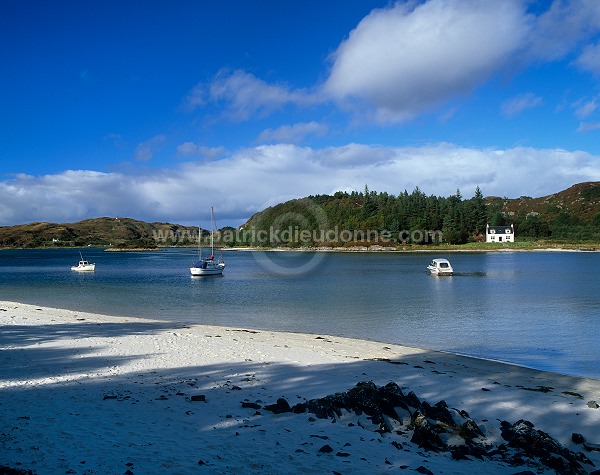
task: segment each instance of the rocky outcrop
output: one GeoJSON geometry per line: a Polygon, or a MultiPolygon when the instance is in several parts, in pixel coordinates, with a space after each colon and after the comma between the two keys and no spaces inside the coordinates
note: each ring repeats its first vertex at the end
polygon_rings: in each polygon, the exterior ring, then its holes
{"type": "MultiPolygon", "coordinates": [[[[433,404],[422,400],[413,392],[405,394],[397,384],[392,382],[379,388],[371,381],[359,383],[350,390],[301,403],[291,407],[284,398],[279,398],[275,404],[264,406],[264,409],[276,413],[290,412],[298,414],[308,412],[322,419],[330,418],[336,420],[348,413],[366,416],[375,426],[374,430],[382,434],[409,436],[411,442],[422,449],[437,452],[447,452],[456,460],[482,459],[486,458],[503,461],[514,466],[546,467],[555,470],[557,474],[588,474],[583,465],[593,468],[593,464],[583,453],[571,451],[544,432],[535,429],[531,422],[520,420],[514,424],[503,421],[501,425],[501,435],[508,443],[495,446],[488,441],[482,428],[463,410],[449,407],[443,400],[433,404]]],[[[581,435],[573,435],[588,450],[581,435]]],[[[592,447],[596,444],[586,444],[592,447]]]]}
{"type": "Polygon", "coordinates": [[[581,453],[576,453],[567,449],[545,432],[535,429],[531,422],[524,420],[520,420],[512,425],[504,420],[501,424],[501,436],[508,442],[508,446],[517,449],[527,457],[539,459],[542,464],[554,470],[559,474],[569,475],[572,474],[587,474],[588,472],[582,467],[582,463],[593,465],[585,455],[581,453]]]}
{"type": "Polygon", "coordinates": [[[284,413],[287,412],[291,412],[291,408],[288,402],[283,398],[279,398],[275,404],[265,406],[264,409],[272,412],[276,414],[284,413]]]}

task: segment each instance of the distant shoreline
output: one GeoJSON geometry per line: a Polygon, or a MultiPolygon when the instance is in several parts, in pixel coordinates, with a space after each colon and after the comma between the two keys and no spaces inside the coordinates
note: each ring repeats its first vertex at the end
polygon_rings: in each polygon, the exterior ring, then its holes
{"type": "Polygon", "coordinates": [[[239,252],[244,251],[267,252],[306,252],[361,253],[431,253],[440,252],[447,253],[478,252],[482,253],[489,252],[600,252],[600,245],[592,247],[578,246],[573,248],[557,247],[533,247],[529,248],[517,247],[479,248],[474,247],[448,248],[397,248],[373,246],[369,247],[318,247],[296,248],[272,247],[267,248],[255,247],[239,247],[223,248],[221,252],[239,252]]]}
{"type": "MultiPolygon", "coordinates": [[[[336,246],[308,247],[272,247],[238,246],[220,248],[219,252],[239,252],[243,251],[264,252],[301,252],[366,253],[408,253],[415,252],[432,253],[439,252],[450,253],[475,252],[600,252],[600,243],[592,243],[586,244],[570,243],[558,244],[546,243],[538,245],[530,245],[530,243],[516,243],[516,245],[496,244],[489,244],[483,243],[483,245],[469,245],[471,244],[448,246],[413,246],[409,245],[383,246],[375,244],[370,246],[336,246]]],[[[0,247],[0,251],[6,250],[79,249],[102,249],[106,252],[148,252],[161,251],[165,249],[178,249],[195,250],[196,246],[160,246],[155,248],[143,247],[145,248],[127,247],[121,248],[98,245],[99,246],[47,247],[0,247]]]]}

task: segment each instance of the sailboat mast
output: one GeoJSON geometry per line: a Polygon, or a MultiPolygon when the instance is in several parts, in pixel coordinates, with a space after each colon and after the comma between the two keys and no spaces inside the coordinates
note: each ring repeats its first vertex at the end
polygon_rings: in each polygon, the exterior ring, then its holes
{"type": "Polygon", "coordinates": [[[214,210],[212,206],[211,209],[211,258],[214,258],[214,233],[215,225],[214,210]]]}
{"type": "Polygon", "coordinates": [[[201,243],[202,229],[200,225],[199,227],[198,236],[198,260],[202,260],[201,243]]]}

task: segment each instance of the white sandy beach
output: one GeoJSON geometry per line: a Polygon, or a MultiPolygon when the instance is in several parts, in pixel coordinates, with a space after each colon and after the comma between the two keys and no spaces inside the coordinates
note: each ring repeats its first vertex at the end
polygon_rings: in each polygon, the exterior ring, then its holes
{"type": "Polygon", "coordinates": [[[600,403],[600,382],[527,369],[521,367],[390,344],[321,335],[309,335],[206,326],[185,326],[163,321],[99,315],[0,301],[0,466],[46,474],[246,474],[315,473],[331,474],[428,473],[458,474],[469,473],[513,474],[529,470],[533,473],[555,473],[535,459],[524,458],[525,465],[515,466],[496,456],[455,461],[447,451],[426,450],[413,443],[410,423],[389,432],[380,432],[364,413],[344,412],[341,417],[320,419],[310,413],[272,412],[264,408],[282,397],[291,405],[349,390],[360,382],[371,381],[379,387],[392,382],[432,405],[443,399],[449,408],[465,411],[484,433],[486,445],[508,444],[501,436],[500,422],[526,419],[571,451],[584,454],[596,466],[581,464],[585,473],[600,469],[600,454],[572,441],[572,433],[581,434],[590,449],[600,442],[600,410],[593,401],[600,403]],[[254,407],[242,407],[243,402],[254,403],[254,407]]]}

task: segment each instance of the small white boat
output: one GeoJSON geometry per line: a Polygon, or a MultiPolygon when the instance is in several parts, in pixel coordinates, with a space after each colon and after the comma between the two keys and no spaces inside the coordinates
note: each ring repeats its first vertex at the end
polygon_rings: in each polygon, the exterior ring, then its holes
{"type": "Polygon", "coordinates": [[[217,261],[214,260],[214,255],[212,255],[207,259],[202,259],[195,263],[193,267],[190,267],[191,276],[219,275],[222,274],[225,267],[225,263],[221,260],[217,261]]]}
{"type": "Polygon", "coordinates": [[[86,260],[83,257],[80,252],[80,255],[81,259],[79,262],[77,266],[73,266],[72,265],[71,270],[76,271],[94,271],[95,269],[95,263],[90,263],[86,260]]]}
{"type": "Polygon", "coordinates": [[[453,269],[450,263],[447,259],[439,258],[437,259],[433,259],[427,267],[431,274],[438,275],[453,275],[453,269]]]}
{"type": "Polygon", "coordinates": [[[201,230],[199,227],[199,235],[198,246],[199,259],[190,269],[191,276],[200,276],[221,275],[225,267],[225,264],[222,258],[215,260],[214,253],[214,230],[216,226],[215,221],[213,208],[211,206],[211,220],[212,224],[211,235],[211,256],[207,259],[202,259],[201,253],[200,240],[201,230]]]}

